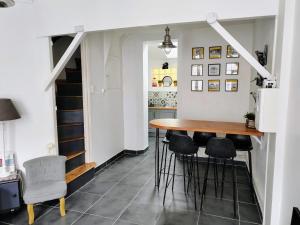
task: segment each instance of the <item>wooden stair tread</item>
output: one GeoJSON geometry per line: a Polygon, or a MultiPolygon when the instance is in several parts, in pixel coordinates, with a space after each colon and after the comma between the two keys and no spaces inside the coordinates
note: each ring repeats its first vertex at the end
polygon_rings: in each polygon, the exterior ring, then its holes
{"type": "Polygon", "coordinates": [[[79,109],[57,109],[57,111],[63,111],[70,112],[83,111],[83,109],[81,108],[79,109]]]}
{"type": "Polygon", "coordinates": [[[59,143],[63,143],[73,141],[84,139],[84,136],[76,136],[78,137],[66,138],[59,140],[59,143]]]}
{"type": "Polygon", "coordinates": [[[85,153],[85,150],[81,150],[83,151],[76,152],[66,156],[68,161],[69,160],[70,160],[80,155],[85,153]]]}
{"type": "Polygon", "coordinates": [[[73,181],[85,173],[92,169],[96,167],[96,163],[94,162],[90,162],[92,163],[86,163],[67,173],[66,176],[66,182],[67,184],[73,181]]]}
{"type": "Polygon", "coordinates": [[[63,124],[58,124],[57,127],[73,126],[82,126],[85,124],[81,123],[65,123],[63,124]]]}

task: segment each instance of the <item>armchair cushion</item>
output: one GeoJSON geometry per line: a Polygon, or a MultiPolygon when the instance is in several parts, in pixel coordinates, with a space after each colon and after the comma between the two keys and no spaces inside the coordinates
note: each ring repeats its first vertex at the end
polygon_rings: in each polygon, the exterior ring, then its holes
{"type": "Polygon", "coordinates": [[[26,187],[25,190],[23,198],[25,203],[28,204],[33,204],[50,200],[57,199],[64,197],[66,195],[67,187],[66,183],[62,181],[56,181],[58,182],[51,181],[47,181],[45,182],[41,182],[29,187],[26,187]]]}

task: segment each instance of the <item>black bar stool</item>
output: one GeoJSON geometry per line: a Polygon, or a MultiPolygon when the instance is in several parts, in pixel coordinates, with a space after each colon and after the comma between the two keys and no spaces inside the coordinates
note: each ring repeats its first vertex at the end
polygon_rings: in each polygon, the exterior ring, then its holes
{"type": "MultiPolygon", "coordinates": [[[[194,193],[195,209],[197,209],[196,185],[195,166],[195,162],[194,157],[195,155],[198,151],[198,146],[193,142],[192,138],[186,135],[179,134],[175,134],[173,133],[170,138],[169,147],[170,151],[172,151],[169,161],[167,176],[165,188],[163,202],[163,206],[165,203],[166,192],[171,180],[172,180],[172,192],[174,189],[175,172],[176,168],[176,161],[177,157],[182,157],[183,159],[183,169],[184,173],[183,175],[185,181],[185,158],[187,158],[187,165],[188,163],[188,157],[190,160],[190,166],[188,166],[189,170],[189,176],[190,178],[194,177],[194,193]],[[174,156],[173,171],[172,177],[169,182],[170,169],[172,161],[173,156],[174,156]]],[[[186,187],[185,182],[184,180],[184,185],[185,191],[186,193],[186,187]]],[[[199,172],[198,174],[198,181],[199,179],[199,172]]]]}
{"type": "Polygon", "coordinates": [[[223,159],[224,160],[222,177],[222,187],[221,198],[223,198],[224,181],[225,177],[226,161],[230,159],[232,164],[232,170],[233,192],[233,197],[234,215],[236,218],[236,177],[235,172],[234,159],[236,156],[236,150],[233,143],[230,139],[226,138],[220,138],[214,137],[209,140],[207,144],[205,153],[208,155],[208,159],[205,174],[201,199],[201,211],[202,209],[204,200],[204,196],[206,192],[206,191],[208,176],[210,161],[211,158],[223,159]]]}
{"type": "Polygon", "coordinates": [[[251,139],[249,135],[243,135],[231,134],[227,134],[226,137],[227,138],[233,141],[235,147],[237,151],[247,151],[248,153],[248,159],[250,179],[250,187],[252,194],[252,201],[254,201],[254,190],[253,186],[252,167],[252,160],[251,151],[253,148],[251,139]]]}
{"type": "Polygon", "coordinates": [[[161,177],[162,169],[164,172],[164,178],[165,176],[166,164],[167,158],[168,146],[170,142],[170,139],[173,133],[174,134],[188,135],[187,131],[181,131],[171,130],[167,130],[167,131],[163,140],[162,141],[163,145],[161,161],[160,166],[159,180],[161,177]],[[164,161],[164,165],[163,167],[163,163],[164,161]]]}
{"type": "MultiPolygon", "coordinates": [[[[207,143],[209,140],[210,139],[217,136],[216,133],[205,132],[201,132],[195,131],[193,136],[193,140],[198,147],[205,148],[206,148],[207,143]]],[[[219,185],[218,180],[218,169],[217,164],[215,159],[214,170],[215,192],[216,198],[217,196],[217,190],[216,186],[218,186],[219,185]]],[[[200,183],[199,185],[199,195],[200,193],[200,183]]],[[[197,156],[198,158],[198,155],[197,156]]]]}

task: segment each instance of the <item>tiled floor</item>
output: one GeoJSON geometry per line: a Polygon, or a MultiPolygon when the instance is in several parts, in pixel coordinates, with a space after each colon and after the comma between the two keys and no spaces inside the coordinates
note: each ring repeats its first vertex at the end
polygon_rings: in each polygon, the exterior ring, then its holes
{"type": "MultiPolygon", "coordinates": [[[[118,160],[107,168],[99,172],[94,180],[67,198],[66,203],[67,213],[65,217],[60,217],[58,205],[39,205],[35,207],[36,225],[65,225],[69,224],[80,225],[165,225],[242,225],[261,224],[261,218],[257,205],[252,203],[248,182],[248,175],[245,167],[237,166],[238,196],[238,219],[233,219],[232,190],[231,177],[229,171],[226,180],[223,200],[214,197],[214,188],[212,179],[209,181],[203,211],[194,210],[194,199],[192,194],[186,195],[184,193],[182,176],[176,176],[174,192],[169,188],[167,194],[166,203],[164,208],[162,204],[163,196],[163,181],[159,191],[154,188],[154,140],[150,137],[150,149],[145,154],[133,157],[125,157],[118,160]]],[[[0,215],[0,225],[5,224],[13,224],[20,225],[27,224],[27,215],[25,208],[11,215],[0,215]]],[[[205,165],[200,164],[201,186],[202,183],[205,165]]],[[[181,174],[180,165],[180,161],[177,162],[178,168],[177,173],[181,174]]],[[[200,202],[198,194],[198,207],[200,202]]],[[[209,177],[212,178],[212,172],[209,177]]]]}

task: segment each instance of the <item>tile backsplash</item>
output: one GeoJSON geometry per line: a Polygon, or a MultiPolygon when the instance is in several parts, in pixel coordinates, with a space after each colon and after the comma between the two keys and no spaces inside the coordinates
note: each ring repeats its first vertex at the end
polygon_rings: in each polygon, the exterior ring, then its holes
{"type": "Polygon", "coordinates": [[[176,91],[164,92],[149,91],[148,100],[148,105],[151,106],[163,106],[176,107],[177,105],[177,93],[176,91]]]}

